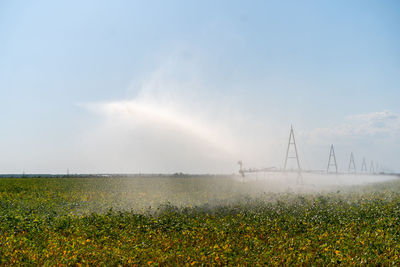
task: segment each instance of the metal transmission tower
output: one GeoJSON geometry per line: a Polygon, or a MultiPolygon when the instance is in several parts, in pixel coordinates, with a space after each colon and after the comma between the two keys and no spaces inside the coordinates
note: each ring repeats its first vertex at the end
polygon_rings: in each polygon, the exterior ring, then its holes
{"type": "Polygon", "coordinates": [[[244,177],[243,162],[239,160],[238,163],[240,167],[239,172],[240,173],[242,177],[244,177]]]}
{"type": "Polygon", "coordinates": [[[354,159],[353,152],[351,152],[350,157],[349,165],[348,170],[349,173],[356,173],[356,168],[354,159]]]}
{"type": "Polygon", "coordinates": [[[335,167],[335,173],[338,173],[338,171],[336,159],[334,148],[332,143],[330,150],[329,158],[328,162],[327,171],[327,173],[329,173],[330,167],[333,166],[335,167]]]}
{"type": "Polygon", "coordinates": [[[287,163],[288,159],[296,159],[297,164],[298,172],[301,172],[301,168],[300,166],[298,154],[295,140],[294,133],[292,125],[291,127],[287,149],[284,166],[284,169],[286,172],[287,168],[287,163]],[[293,156],[289,156],[289,150],[292,145],[294,148],[295,155],[293,156]]]}
{"type": "Polygon", "coordinates": [[[367,167],[365,158],[364,156],[362,163],[361,172],[367,172],[367,167]]]}
{"type": "Polygon", "coordinates": [[[372,174],[376,173],[375,172],[373,161],[371,161],[370,168],[370,173],[372,174]]]}

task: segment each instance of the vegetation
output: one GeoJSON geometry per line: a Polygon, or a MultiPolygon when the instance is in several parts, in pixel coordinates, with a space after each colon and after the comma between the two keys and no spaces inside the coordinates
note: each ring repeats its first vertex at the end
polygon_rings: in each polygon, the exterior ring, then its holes
{"type": "Polygon", "coordinates": [[[245,184],[230,178],[51,178],[0,179],[0,264],[51,265],[58,263],[65,265],[247,265],[343,265],[400,265],[400,180],[365,186],[341,188],[322,193],[271,193],[255,192],[256,182],[245,184]]]}

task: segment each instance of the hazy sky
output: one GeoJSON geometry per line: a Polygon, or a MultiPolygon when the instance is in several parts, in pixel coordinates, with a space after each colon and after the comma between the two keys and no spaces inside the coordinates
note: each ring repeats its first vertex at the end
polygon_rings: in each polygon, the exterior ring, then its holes
{"type": "Polygon", "coordinates": [[[326,169],[330,144],[334,144],[340,170],[347,170],[350,151],[354,152],[358,169],[365,155],[369,167],[371,160],[389,169],[400,171],[400,1],[384,1],[10,1],[0,1],[0,173],[65,173],[68,167],[71,173],[104,172],[159,172],[230,173],[238,171],[237,160],[242,159],[248,167],[282,166],[290,127],[294,126],[303,168],[326,169]]]}

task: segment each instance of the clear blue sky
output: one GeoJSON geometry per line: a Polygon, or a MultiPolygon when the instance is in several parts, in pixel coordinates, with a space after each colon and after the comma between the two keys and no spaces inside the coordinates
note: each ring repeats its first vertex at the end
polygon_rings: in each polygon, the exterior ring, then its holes
{"type": "Polygon", "coordinates": [[[280,165],[290,123],[297,128],[306,164],[309,168],[324,169],[330,143],[335,143],[342,152],[343,170],[350,151],[386,165],[389,169],[400,170],[400,162],[396,157],[400,148],[400,1],[29,1],[0,1],[0,152],[0,172],[64,172],[68,167],[73,172],[231,172],[236,171],[236,159],[244,157],[250,163],[280,165]],[[123,121],[114,111],[103,111],[108,103],[146,106],[150,102],[161,109],[151,115],[155,121],[136,123],[150,109],[131,115],[123,121]],[[232,151],[219,150],[214,143],[215,159],[202,149],[202,141],[213,147],[212,143],[221,142],[217,135],[227,136],[232,151]],[[165,109],[173,111],[171,117],[163,118],[165,109]],[[204,134],[193,134],[193,128],[204,134]]]}

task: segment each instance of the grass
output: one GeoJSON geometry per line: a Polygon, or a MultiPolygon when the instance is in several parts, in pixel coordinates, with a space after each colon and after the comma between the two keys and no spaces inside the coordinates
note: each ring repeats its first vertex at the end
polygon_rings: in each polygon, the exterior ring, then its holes
{"type": "Polygon", "coordinates": [[[157,265],[321,265],[379,265],[400,265],[400,180],[364,186],[345,187],[322,193],[264,193],[255,182],[244,184],[229,178],[199,178],[181,177],[177,178],[51,178],[0,179],[0,261],[1,265],[157,265]]]}

